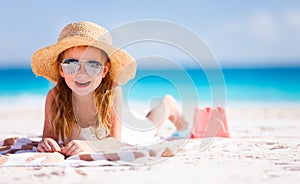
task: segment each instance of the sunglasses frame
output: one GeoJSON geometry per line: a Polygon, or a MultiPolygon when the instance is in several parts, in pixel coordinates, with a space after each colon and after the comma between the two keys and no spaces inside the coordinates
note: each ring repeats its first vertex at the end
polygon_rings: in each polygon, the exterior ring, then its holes
{"type": "Polygon", "coordinates": [[[62,71],[67,74],[74,74],[79,71],[83,64],[85,70],[89,75],[94,76],[99,76],[104,68],[105,67],[103,63],[99,61],[95,60],[89,60],[85,62],[81,62],[79,59],[73,58],[67,58],[60,63],[62,67],[62,71]],[[99,65],[99,67],[95,66],[92,65],[95,64],[99,65]]]}

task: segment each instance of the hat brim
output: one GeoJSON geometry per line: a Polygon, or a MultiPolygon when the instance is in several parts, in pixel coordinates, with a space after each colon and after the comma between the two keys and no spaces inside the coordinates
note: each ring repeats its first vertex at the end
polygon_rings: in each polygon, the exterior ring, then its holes
{"type": "Polygon", "coordinates": [[[56,83],[60,77],[58,69],[58,65],[57,60],[59,55],[64,51],[72,47],[81,46],[90,46],[101,49],[101,50],[105,51],[109,58],[111,63],[110,72],[112,77],[117,84],[121,85],[125,83],[134,77],[136,72],[136,63],[133,57],[125,51],[118,48],[114,46],[104,42],[97,42],[85,39],[78,37],[71,37],[57,42],[56,44],[38,50],[33,54],[31,62],[31,67],[34,73],[38,76],[42,76],[54,83],[56,83]]]}

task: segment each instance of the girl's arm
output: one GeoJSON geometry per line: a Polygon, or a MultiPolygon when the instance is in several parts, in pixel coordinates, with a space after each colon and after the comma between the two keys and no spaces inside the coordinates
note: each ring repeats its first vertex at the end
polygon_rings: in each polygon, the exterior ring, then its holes
{"type": "Polygon", "coordinates": [[[55,92],[54,88],[50,90],[47,95],[45,105],[45,114],[44,125],[43,134],[43,138],[52,138],[56,140],[57,142],[57,140],[51,132],[51,123],[52,119],[51,114],[51,107],[53,102],[55,98],[55,92]]]}
{"type": "Polygon", "coordinates": [[[54,89],[51,89],[48,93],[46,98],[45,107],[45,117],[44,122],[43,137],[41,141],[38,145],[37,151],[42,152],[51,152],[60,151],[60,148],[57,142],[59,140],[53,136],[51,132],[51,123],[52,119],[51,114],[51,106],[54,99],[55,98],[54,89]]]}
{"type": "Polygon", "coordinates": [[[111,135],[117,139],[117,140],[121,141],[122,122],[122,89],[120,86],[116,86],[118,87],[113,88],[114,92],[114,102],[112,111],[111,128],[111,135]]]}

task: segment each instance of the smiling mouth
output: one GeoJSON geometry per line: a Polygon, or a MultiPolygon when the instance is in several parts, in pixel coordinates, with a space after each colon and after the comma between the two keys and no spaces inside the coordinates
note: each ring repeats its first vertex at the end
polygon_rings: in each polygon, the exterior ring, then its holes
{"type": "Polygon", "coordinates": [[[84,88],[82,87],[87,87],[91,82],[90,81],[86,82],[79,82],[75,81],[75,84],[79,87],[84,88]]]}

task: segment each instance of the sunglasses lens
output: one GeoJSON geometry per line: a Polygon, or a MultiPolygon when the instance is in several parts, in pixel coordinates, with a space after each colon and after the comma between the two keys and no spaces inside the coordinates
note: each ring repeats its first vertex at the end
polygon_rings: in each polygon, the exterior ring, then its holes
{"type": "Polygon", "coordinates": [[[101,72],[103,68],[103,64],[101,62],[97,61],[89,61],[85,63],[85,68],[88,74],[93,75],[91,76],[96,76],[100,75],[101,72]]]}
{"type": "Polygon", "coordinates": [[[64,73],[69,74],[73,74],[77,72],[80,68],[80,64],[78,60],[76,59],[67,59],[63,61],[61,65],[62,65],[62,69],[64,73]]]}

